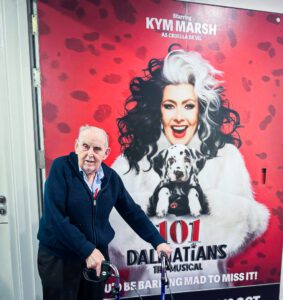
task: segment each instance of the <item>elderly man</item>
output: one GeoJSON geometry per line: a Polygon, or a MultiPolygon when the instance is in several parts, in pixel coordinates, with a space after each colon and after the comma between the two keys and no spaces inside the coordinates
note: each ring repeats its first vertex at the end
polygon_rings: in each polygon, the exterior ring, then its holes
{"type": "Polygon", "coordinates": [[[75,143],[75,151],[66,156],[60,157],[54,160],[51,170],[45,185],[44,204],[44,211],[40,223],[38,238],[40,242],[38,256],[38,268],[42,282],[44,299],[63,300],[103,299],[103,291],[104,285],[86,281],[82,275],[82,271],[85,266],[95,269],[98,275],[100,274],[102,260],[108,260],[108,245],[114,236],[114,231],[109,222],[109,214],[114,206],[120,214],[141,238],[150,243],[159,253],[164,250],[169,256],[172,250],[165,242],[156,229],[140,208],[129,195],[117,173],[103,163],[110,153],[107,134],[100,128],[89,126],[80,127],[78,138],[75,143]]]}

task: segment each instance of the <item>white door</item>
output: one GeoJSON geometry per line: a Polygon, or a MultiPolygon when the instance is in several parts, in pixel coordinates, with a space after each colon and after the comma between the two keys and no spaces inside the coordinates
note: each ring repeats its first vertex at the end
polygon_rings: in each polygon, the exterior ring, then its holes
{"type": "MultiPolygon", "coordinates": [[[[13,294],[12,276],[11,255],[10,245],[9,230],[7,214],[4,211],[4,206],[1,202],[5,199],[0,195],[0,243],[1,247],[0,256],[0,299],[5,299],[10,300],[14,299],[13,294]]],[[[4,183],[0,179],[0,194],[3,189],[2,184],[4,183]]]]}
{"type": "Polygon", "coordinates": [[[3,9],[3,3],[1,3],[0,28],[0,77],[1,91],[0,114],[0,173],[0,244],[0,299],[14,300],[12,273],[12,270],[10,240],[10,236],[8,218],[7,204],[8,184],[7,185],[9,170],[6,151],[10,147],[7,147],[8,123],[9,121],[7,113],[8,106],[6,101],[7,91],[8,93],[7,87],[6,58],[6,49],[4,23],[5,17],[3,9]]]}
{"type": "Polygon", "coordinates": [[[0,299],[5,299],[10,300],[15,299],[13,296],[13,292],[11,268],[11,259],[9,246],[9,236],[8,225],[6,224],[1,224],[0,222],[0,226],[1,248],[1,257],[0,262],[1,266],[0,277],[0,299]],[[4,243],[2,245],[2,241],[3,239],[4,243]]]}

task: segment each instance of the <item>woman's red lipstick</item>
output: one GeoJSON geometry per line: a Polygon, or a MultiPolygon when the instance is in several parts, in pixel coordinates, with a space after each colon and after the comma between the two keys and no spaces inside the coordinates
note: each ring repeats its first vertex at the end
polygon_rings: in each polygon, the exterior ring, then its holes
{"type": "Polygon", "coordinates": [[[177,138],[181,138],[185,137],[186,133],[188,127],[186,126],[171,126],[172,132],[174,137],[177,138]]]}

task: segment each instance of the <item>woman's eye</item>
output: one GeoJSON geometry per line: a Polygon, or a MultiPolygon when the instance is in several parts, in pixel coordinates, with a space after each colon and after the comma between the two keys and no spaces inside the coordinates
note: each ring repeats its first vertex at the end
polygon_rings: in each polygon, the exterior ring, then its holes
{"type": "Polygon", "coordinates": [[[194,108],[195,108],[195,104],[187,104],[186,106],[185,104],[185,109],[190,110],[194,108]]]}
{"type": "Polygon", "coordinates": [[[163,107],[168,110],[170,110],[174,108],[175,107],[171,104],[163,104],[163,107]]]}

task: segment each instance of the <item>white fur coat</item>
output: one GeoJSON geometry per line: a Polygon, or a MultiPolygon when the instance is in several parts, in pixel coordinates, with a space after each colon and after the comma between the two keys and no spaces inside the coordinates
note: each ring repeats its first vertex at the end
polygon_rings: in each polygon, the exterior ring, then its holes
{"type": "MultiPolygon", "coordinates": [[[[199,183],[207,198],[211,214],[200,216],[199,245],[205,246],[210,245],[227,245],[226,252],[228,258],[242,251],[249,242],[262,234],[268,226],[269,213],[266,207],[255,200],[250,182],[249,174],[246,168],[242,155],[236,147],[228,143],[218,151],[217,157],[206,161],[205,166],[198,175],[199,183]]],[[[110,254],[112,262],[121,269],[128,268],[130,281],[149,280],[153,281],[160,278],[160,274],[153,272],[153,265],[133,266],[126,266],[126,255],[128,249],[133,249],[138,251],[152,247],[143,241],[126,225],[117,212],[113,211],[110,221],[116,232],[116,236],[110,246],[110,254]]],[[[158,174],[152,169],[148,172],[143,171],[148,169],[148,162],[145,157],[139,163],[141,170],[137,176],[134,171],[128,172],[128,162],[122,154],[117,158],[112,167],[121,177],[127,190],[136,202],[146,212],[149,199],[160,180],[158,174]]],[[[221,274],[226,272],[226,259],[223,260],[214,260],[200,261],[203,270],[174,272],[169,274],[169,278],[182,278],[192,276],[194,277],[204,275],[207,279],[205,283],[195,284],[188,286],[181,280],[182,284],[177,287],[171,286],[172,291],[181,291],[228,286],[222,282],[209,282],[207,275],[221,274]]],[[[173,215],[168,215],[162,219],[154,217],[150,220],[156,225],[166,219],[169,225],[178,220],[185,220],[188,224],[196,219],[190,216],[177,217],[173,215]]],[[[163,134],[158,142],[158,152],[171,146],[163,134]]],[[[200,143],[197,133],[187,147],[199,150],[200,143]]],[[[140,292],[145,295],[159,293],[159,288],[155,288],[149,284],[150,288],[140,292]]],[[[172,248],[188,246],[188,243],[178,244],[169,241],[172,248]]],[[[135,292],[128,292],[128,296],[134,296],[135,292]]]]}

